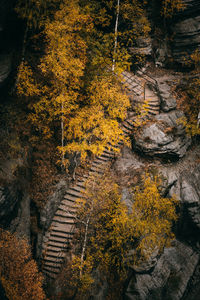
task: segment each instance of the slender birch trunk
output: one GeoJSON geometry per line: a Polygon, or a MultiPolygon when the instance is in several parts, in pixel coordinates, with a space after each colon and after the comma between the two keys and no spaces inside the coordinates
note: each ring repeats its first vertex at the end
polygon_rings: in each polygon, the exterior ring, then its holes
{"type": "Polygon", "coordinates": [[[61,106],[61,140],[62,152],[61,156],[62,154],[61,160],[62,158],[62,166],[64,169],[64,108],[63,101],[62,99],[61,106]]]}
{"type": "Polygon", "coordinates": [[[112,71],[116,70],[115,69],[115,58],[117,47],[118,29],[119,16],[120,0],[117,0],[117,12],[116,16],[115,29],[115,36],[114,51],[113,56],[112,71]]]}
{"type": "Polygon", "coordinates": [[[85,224],[85,233],[83,246],[81,255],[81,259],[80,272],[80,279],[82,276],[82,268],[85,254],[87,242],[88,230],[90,218],[90,216],[89,216],[86,223],[85,224]]]}

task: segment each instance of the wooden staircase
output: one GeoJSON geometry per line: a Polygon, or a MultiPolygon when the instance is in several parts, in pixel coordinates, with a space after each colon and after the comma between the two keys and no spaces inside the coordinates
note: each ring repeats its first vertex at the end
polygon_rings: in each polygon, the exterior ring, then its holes
{"type": "MultiPolygon", "coordinates": [[[[42,247],[43,256],[42,261],[42,270],[45,275],[51,278],[55,278],[60,271],[62,265],[67,253],[70,249],[70,245],[73,235],[74,227],[76,220],[77,199],[84,197],[85,184],[87,179],[98,174],[103,174],[110,163],[116,155],[115,147],[120,147],[124,144],[121,140],[118,144],[113,147],[104,150],[101,156],[96,157],[92,163],[91,167],[85,175],[76,176],[76,182],[71,185],[59,206],[54,216],[50,227],[44,237],[42,247]]],[[[123,72],[122,76],[123,76],[127,89],[140,101],[144,101],[144,85],[147,81],[129,72],[123,72]]],[[[150,114],[157,114],[159,111],[158,100],[152,90],[146,87],[145,94],[150,100],[149,111],[150,114]]],[[[135,117],[131,116],[120,125],[125,135],[130,135],[134,128],[133,122],[135,117]]]]}
{"type": "Polygon", "coordinates": [[[125,71],[121,74],[123,82],[125,85],[128,91],[128,95],[130,95],[134,94],[134,101],[137,101],[140,105],[145,104],[147,111],[148,114],[152,116],[155,115],[159,114],[160,106],[160,100],[157,94],[156,89],[156,84],[157,86],[156,80],[155,80],[147,75],[140,71],[139,70],[136,74],[126,71],[125,71]]]}

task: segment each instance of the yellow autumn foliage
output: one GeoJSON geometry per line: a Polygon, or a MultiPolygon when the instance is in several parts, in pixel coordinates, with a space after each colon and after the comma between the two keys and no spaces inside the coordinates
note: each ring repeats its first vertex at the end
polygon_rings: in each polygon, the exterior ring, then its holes
{"type": "Polygon", "coordinates": [[[156,176],[153,180],[148,173],[143,178],[143,184],[134,189],[133,201],[131,211],[127,207],[125,202],[121,201],[121,193],[119,185],[114,182],[113,174],[107,172],[102,176],[96,177],[87,182],[84,198],[79,200],[78,205],[76,241],[74,240],[76,252],[72,266],[75,276],[75,281],[83,293],[82,286],[82,276],[87,274],[87,280],[91,285],[93,280],[91,272],[94,268],[98,268],[106,277],[116,281],[123,280],[125,274],[130,263],[138,265],[142,262],[147,261],[154,252],[161,253],[165,247],[169,246],[171,241],[174,237],[172,230],[172,225],[177,219],[176,209],[177,201],[175,197],[169,198],[162,197],[159,192],[159,187],[162,181],[156,176]],[[130,258],[130,249],[132,257],[130,258]],[[82,261],[80,257],[84,258],[82,261]]]}
{"type": "Polygon", "coordinates": [[[186,5],[183,0],[162,0],[162,7],[161,14],[166,18],[171,18],[175,13],[185,9],[186,7],[186,5]]]}
{"type": "Polygon", "coordinates": [[[17,0],[15,9],[18,15],[23,19],[25,19],[29,28],[33,28],[35,29],[39,27],[44,26],[45,21],[50,17],[53,10],[58,6],[61,1],[62,0],[17,0]]]}
{"type": "Polygon", "coordinates": [[[93,77],[88,82],[88,70],[86,70],[88,47],[88,35],[90,35],[93,29],[93,25],[91,16],[82,11],[77,1],[64,0],[59,9],[55,14],[52,22],[46,22],[44,31],[46,42],[45,54],[41,59],[38,69],[38,76],[34,73],[30,66],[23,64],[20,68],[18,88],[18,94],[34,97],[34,101],[30,103],[29,107],[32,111],[29,115],[29,119],[36,129],[44,138],[49,139],[54,133],[59,121],[61,123],[63,139],[65,145],[59,145],[58,150],[62,153],[81,153],[81,159],[84,160],[88,154],[101,154],[107,144],[114,145],[121,139],[126,142],[126,138],[123,135],[118,122],[125,119],[127,109],[130,105],[128,98],[123,91],[119,83],[113,75],[108,70],[104,72],[104,76],[100,75],[93,77]]]}
{"type": "Polygon", "coordinates": [[[199,110],[200,98],[200,80],[199,76],[200,70],[200,52],[197,48],[191,55],[190,58],[185,61],[187,62],[185,62],[187,66],[193,67],[192,71],[186,75],[186,83],[183,90],[179,89],[178,92],[178,107],[183,110],[185,114],[184,118],[179,119],[179,122],[185,126],[187,134],[191,136],[199,135],[200,133],[200,127],[198,123],[198,116],[200,109],[199,110]]]}
{"type": "Polygon", "coordinates": [[[168,198],[162,197],[159,192],[159,187],[161,184],[161,180],[157,177],[151,179],[150,175],[146,174],[143,178],[143,184],[142,188],[138,186],[134,191],[133,203],[131,217],[133,221],[135,229],[134,235],[138,240],[138,245],[135,252],[135,257],[133,257],[135,264],[137,264],[148,259],[154,251],[162,252],[163,248],[170,246],[170,241],[174,238],[174,234],[172,232],[172,228],[173,222],[177,220],[176,207],[178,203],[176,197],[168,198]]]}
{"type": "Polygon", "coordinates": [[[108,144],[111,146],[122,140],[127,144],[127,139],[124,135],[120,127],[119,122],[125,119],[127,109],[130,105],[128,97],[123,93],[119,84],[111,78],[103,78],[101,79],[95,78],[88,89],[88,96],[85,102],[87,103],[83,108],[79,108],[72,117],[66,120],[66,137],[68,142],[65,147],[65,152],[80,152],[83,160],[87,157],[87,151],[95,155],[100,155],[108,144]]]}

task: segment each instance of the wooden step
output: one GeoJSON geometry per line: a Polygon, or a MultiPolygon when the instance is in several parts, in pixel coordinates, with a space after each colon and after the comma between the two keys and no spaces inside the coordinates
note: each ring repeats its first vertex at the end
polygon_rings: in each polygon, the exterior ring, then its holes
{"type": "Polygon", "coordinates": [[[128,129],[132,130],[134,127],[133,123],[131,124],[125,121],[125,122],[122,123],[122,126],[126,127],[128,129]]]}
{"type": "Polygon", "coordinates": [[[64,200],[62,200],[59,206],[60,207],[58,208],[62,210],[73,214],[77,211],[78,207],[77,205],[70,201],[64,200]]]}
{"type": "Polygon", "coordinates": [[[70,224],[70,225],[74,224],[74,219],[67,219],[64,217],[60,216],[56,216],[53,218],[53,222],[51,223],[55,222],[53,223],[62,224],[70,224]]]}
{"type": "Polygon", "coordinates": [[[44,270],[46,274],[47,271],[49,276],[49,273],[51,277],[52,276],[51,278],[55,278],[56,276],[60,271],[61,266],[56,268],[51,267],[53,266],[45,265],[43,268],[43,272],[44,270]]]}
{"type": "Polygon", "coordinates": [[[63,247],[69,245],[69,242],[66,234],[66,237],[54,235],[52,234],[53,235],[49,238],[48,245],[51,245],[55,247],[63,247]]]}
{"type": "Polygon", "coordinates": [[[67,252],[63,252],[61,249],[60,252],[56,252],[48,251],[48,252],[44,257],[43,259],[42,259],[44,263],[48,261],[48,262],[57,263],[55,264],[63,263],[63,260],[66,258],[67,252]]]}
{"type": "Polygon", "coordinates": [[[107,157],[101,156],[97,156],[96,160],[97,159],[105,162],[108,162],[110,159],[110,157],[106,156],[107,157]]]}
{"type": "Polygon", "coordinates": [[[54,272],[55,272],[59,273],[61,268],[61,266],[62,264],[57,265],[50,262],[46,262],[44,268],[46,270],[51,270],[49,271],[54,270],[54,272]]]}
{"type": "Polygon", "coordinates": [[[51,230],[56,231],[67,233],[69,236],[74,234],[73,233],[74,224],[61,224],[53,221],[51,226],[51,230]]]}
{"type": "Polygon", "coordinates": [[[55,216],[58,216],[74,219],[74,214],[73,214],[68,211],[61,209],[61,207],[59,207],[55,214],[55,216]]]}
{"type": "Polygon", "coordinates": [[[48,247],[53,247],[56,252],[55,248],[56,249],[57,247],[57,249],[61,248],[59,249],[65,249],[69,248],[69,244],[70,246],[71,238],[69,241],[66,236],[65,238],[61,236],[52,235],[49,240],[48,243],[47,248],[48,249],[49,249],[48,247]]]}
{"type": "Polygon", "coordinates": [[[51,256],[51,259],[54,260],[55,258],[55,257],[59,256],[60,252],[64,250],[66,250],[66,253],[70,248],[69,246],[64,248],[62,247],[58,247],[55,245],[48,245],[45,249],[44,254],[45,252],[45,257],[49,255],[53,255],[51,254],[54,253],[54,256],[51,256]]]}
{"type": "Polygon", "coordinates": [[[127,127],[122,127],[122,129],[124,133],[129,135],[131,132],[131,130],[126,128],[127,127]]]}
{"type": "Polygon", "coordinates": [[[149,107],[148,109],[152,111],[159,111],[159,108],[157,107],[149,107]]]}
{"type": "Polygon", "coordinates": [[[100,166],[93,166],[90,168],[90,172],[95,172],[99,174],[103,174],[104,173],[104,169],[100,168],[98,167],[100,166]]]}
{"type": "Polygon", "coordinates": [[[72,236],[67,234],[68,233],[60,231],[52,230],[51,232],[51,236],[56,236],[65,238],[70,242],[72,240],[72,236]]]}
{"type": "Polygon", "coordinates": [[[80,193],[84,192],[85,188],[85,186],[80,186],[76,184],[77,185],[72,186],[70,189],[74,190],[75,192],[79,192],[80,193]]]}
{"type": "Polygon", "coordinates": [[[108,162],[103,161],[96,159],[95,159],[92,164],[94,166],[98,166],[102,168],[107,168],[105,167],[109,165],[108,162]]]}
{"type": "Polygon", "coordinates": [[[103,154],[106,154],[112,157],[115,155],[115,150],[114,152],[113,148],[109,148],[111,149],[105,149],[103,152],[103,154]]]}
{"type": "Polygon", "coordinates": [[[160,108],[160,105],[157,103],[148,103],[148,106],[151,107],[160,108]]]}
{"type": "Polygon", "coordinates": [[[79,191],[74,190],[74,189],[71,188],[67,190],[66,195],[69,195],[74,196],[78,198],[80,198],[82,195],[83,194],[79,191]]]}
{"type": "Polygon", "coordinates": [[[75,205],[76,204],[76,200],[81,197],[74,196],[67,194],[65,194],[64,197],[64,199],[71,202],[75,205]]]}
{"type": "Polygon", "coordinates": [[[53,280],[55,279],[58,273],[57,272],[53,272],[47,268],[48,269],[44,268],[43,267],[43,272],[45,275],[47,277],[53,280]]]}
{"type": "Polygon", "coordinates": [[[50,240],[57,240],[59,244],[59,242],[60,242],[64,243],[62,242],[69,243],[72,239],[72,235],[70,234],[67,233],[69,232],[62,232],[54,230],[51,231],[51,235],[49,239],[50,240]]]}
{"type": "Polygon", "coordinates": [[[106,167],[108,167],[108,166],[104,164],[100,164],[96,163],[93,162],[91,167],[94,168],[99,169],[97,170],[103,171],[101,170],[105,171],[106,167]]]}

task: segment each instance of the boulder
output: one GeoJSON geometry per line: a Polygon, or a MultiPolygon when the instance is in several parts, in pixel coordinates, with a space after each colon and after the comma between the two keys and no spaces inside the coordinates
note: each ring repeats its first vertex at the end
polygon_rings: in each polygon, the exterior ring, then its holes
{"type": "Polygon", "coordinates": [[[182,297],[187,288],[188,283],[194,272],[199,260],[199,255],[192,250],[192,248],[176,240],[173,244],[173,247],[164,249],[164,252],[159,259],[154,269],[149,272],[141,274],[135,273],[135,276],[131,278],[127,287],[124,298],[126,300],[177,300],[182,299],[182,297]]]}
{"type": "Polygon", "coordinates": [[[158,82],[158,94],[160,98],[161,102],[160,100],[161,109],[163,112],[167,112],[176,109],[176,100],[172,94],[171,89],[171,88],[167,83],[160,80],[160,82],[158,82]]]}
{"type": "Polygon", "coordinates": [[[184,117],[184,115],[180,110],[175,110],[168,113],[163,113],[156,116],[154,121],[148,122],[135,134],[134,139],[134,143],[137,149],[141,151],[145,154],[152,156],[157,155],[164,156],[168,155],[169,156],[175,156],[179,158],[184,156],[187,150],[191,143],[191,139],[185,134],[184,126],[180,123],[180,119],[184,117]]]}

